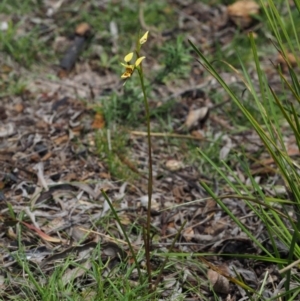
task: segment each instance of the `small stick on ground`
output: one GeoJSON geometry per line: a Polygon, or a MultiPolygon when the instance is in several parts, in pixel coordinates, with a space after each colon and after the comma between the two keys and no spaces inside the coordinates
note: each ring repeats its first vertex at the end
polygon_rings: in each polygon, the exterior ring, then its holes
{"type": "MultiPolygon", "coordinates": [[[[211,141],[208,139],[199,137],[195,137],[190,135],[174,134],[170,133],[157,133],[151,132],[151,137],[162,137],[171,138],[188,139],[194,140],[207,141],[211,141]]],[[[130,135],[131,134],[138,136],[147,136],[147,132],[137,131],[130,131],[130,135]]]]}

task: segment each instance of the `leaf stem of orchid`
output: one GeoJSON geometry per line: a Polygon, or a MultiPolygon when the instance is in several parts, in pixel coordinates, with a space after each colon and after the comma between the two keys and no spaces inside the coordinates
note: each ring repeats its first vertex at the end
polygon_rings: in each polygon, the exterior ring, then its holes
{"type": "Polygon", "coordinates": [[[139,76],[143,93],[143,97],[145,108],[147,128],[148,151],[148,160],[149,158],[148,165],[149,169],[148,174],[148,197],[147,220],[146,231],[145,242],[145,246],[146,264],[148,276],[149,289],[151,290],[152,286],[152,278],[150,260],[150,234],[151,214],[152,192],[153,179],[152,160],[152,150],[151,137],[150,116],[150,112],[149,107],[143,75],[142,64],[138,70],[139,76]]]}
{"type": "Polygon", "coordinates": [[[140,282],[142,278],[142,276],[140,268],[137,257],[132,246],[132,244],[122,224],[120,219],[109,198],[103,189],[102,188],[101,192],[108,204],[122,231],[129,248],[135,264],[138,272],[140,282]]]}

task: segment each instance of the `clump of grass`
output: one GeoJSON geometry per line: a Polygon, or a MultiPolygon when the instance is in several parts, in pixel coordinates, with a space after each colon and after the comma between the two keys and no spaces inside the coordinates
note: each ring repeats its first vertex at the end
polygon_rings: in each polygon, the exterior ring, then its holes
{"type": "MultiPolygon", "coordinates": [[[[297,64],[292,66],[288,58],[288,53],[292,53],[296,56],[300,51],[300,47],[297,30],[297,20],[300,14],[300,7],[296,0],[294,4],[298,11],[291,13],[292,9],[289,2],[285,2],[288,15],[283,17],[273,1],[269,0],[267,4],[261,0],[261,5],[267,17],[268,23],[271,29],[274,41],[274,47],[283,57],[288,70],[287,75],[277,66],[277,71],[282,83],[282,90],[276,93],[268,81],[267,77],[262,68],[255,39],[252,33],[249,34],[249,40],[258,79],[258,87],[247,70],[243,61],[241,59],[242,74],[238,74],[244,83],[246,90],[249,94],[251,100],[260,116],[258,119],[251,109],[245,105],[239,94],[226,84],[214,67],[200,51],[191,43],[195,51],[200,57],[202,66],[217,79],[237,107],[244,115],[262,141],[266,150],[276,165],[278,173],[283,180],[287,196],[274,198],[267,195],[263,188],[257,184],[246,161],[241,157],[240,162],[243,166],[251,182],[252,189],[245,185],[235,174],[231,167],[224,162],[222,167],[210,159],[204,151],[200,150],[201,155],[218,173],[232,191],[235,198],[244,199],[246,204],[263,223],[269,236],[272,250],[266,248],[229,209],[222,201],[222,196],[215,194],[211,188],[204,182],[202,184],[205,189],[217,202],[222,209],[226,212],[260,249],[266,252],[264,256],[249,256],[254,259],[277,263],[284,281],[284,290],[279,295],[289,300],[293,300],[299,293],[299,274],[292,272],[292,267],[300,261],[300,249],[298,245],[300,224],[299,214],[300,210],[300,185],[299,166],[295,160],[289,156],[285,141],[285,134],[282,130],[282,123],[289,124],[289,133],[293,136],[300,151],[300,128],[298,112],[300,105],[300,93],[299,76],[295,70],[300,67],[300,61],[296,58],[297,64]],[[278,240],[288,249],[288,257],[282,260],[278,240]],[[290,217],[289,212],[290,205],[294,208],[296,219],[290,217]],[[284,103],[281,99],[283,94],[288,101],[284,103]],[[287,29],[285,19],[289,20],[287,29]],[[276,210],[279,205],[281,211],[276,210]]],[[[261,290],[252,295],[256,299],[256,293],[262,298],[261,290]]],[[[237,71],[232,66],[232,70],[237,71]]]]}
{"type": "Polygon", "coordinates": [[[98,132],[96,136],[96,145],[99,156],[107,165],[112,177],[118,179],[122,179],[128,181],[136,179],[139,175],[135,169],[136,163],[131,161],[130,155],[128,151],[128,142],[129,138],[127,133],[120,128],[118,130],[114,130],[104,129],[98,132]]]}
{"type": "Polygon", "coordinates": [[[32,46],[32,42],[33,34],[27,34],[21,37],[16,37],[17,30],[17,26],[10,23],[7,30],[1,32],[0,36],[1,50],[7,53],[13,57],[16,61],[28,67],[33,62],[34,58],[37,54],[37,53],[32,46]]]}
{"type": "Polygon", "coordinates": [[[38,0],[26,0],[22,1],[14,0],[2,0],[0,4],[0,10],[2,13],[9,14],[14,14],[21,15],[25,13],[32,12],[33,8],[38,8],[42,6],[43,2],[44,1],[38,0]]]}

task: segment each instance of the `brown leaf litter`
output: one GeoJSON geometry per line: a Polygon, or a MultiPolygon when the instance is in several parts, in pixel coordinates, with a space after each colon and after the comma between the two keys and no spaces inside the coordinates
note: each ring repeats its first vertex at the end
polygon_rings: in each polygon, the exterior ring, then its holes
{"type": "Polygon", "coordinates": [[[253,15],[257,15],[259,13],[260,7],[255,1],[249,0],[239,0],[241,1],[237,1],[231,5],[228,6],[227,9],[229,16],[232,19],[235,24],[242,28],[246,28],[250,26],[253,21],[253,15]]]}
{"type": "MultiPolygon", "coordinates": [[[[81,266],[70,266],[63,275],[62,281],[66,284],[75,279],[83,279],[87,270],[91,268],[91,255],[108,264],[102,275],[107,276],[113,268],[122,261],[131,264],[131,255],[122,232],[101,192],[106,192],[130,238],[135,250],[139,250],[143,243],[140,233],[146,222],[146,209],[148,204],[147,185],[147,145],[145,137],[133,133],[128,139],[129,155],[118,153],[121,162],[140,176],[134,183],[112,177],[107,164],[101,160],[96,148],[96,130],[105,131],[105,121],[101,113],[94,113],[95,97],[103,94],[105,89],[122,94],[122,84],[118,75],[110,71],[103,73],[94,71],[88,62],[77,62],[68,76],[59,80],[50,79],[42,74],[36,76],[28,71],[18,67],[19,76],[25,76],[32,80],[20,96],[5,95],[1,100],[0,113],[0,159],[1,165],[0,192],[0,256],[3,266],[0,275],[0,291],[2,295],[22,293],[18,281],[25,281],[19,277],[10,277],[10,287],[1,280],[4,272],[11,276],[20,273],[22,267],[17,258],[18,250],[22,248],[34,271],[40,269],[49,275],[57,265],[63,265],[69,257],[81,266]],[[99,247],[102,252],[95,252],[99,247]]],[[[199,286],[199,294],[187,293],[190,300],[203,300],[201,296],[213,298],[210,285],[228,300],[236,300],[245,296],[243,289],[238,290],[231,280],[239,273],[248,285],[257,288],[268,270],[274,282],[265,292],[272,294],[280,279],[277,275],[276,267],[270,264],[254,263],[250,260],[224,259],[221,254],[243,254],[260,252],[240,229],[207,194],[199,182],[205,182],[220,196],[231,212],[241,220],[245,226],[258,236],[265,231],[242,200],[233,196],[231,189],[221,182],[217,182],[214,174],[207,173],[204,165],[188,164],[184,153],[189,151],[185,137],[192,137],[196,147],[212,147],[219,143],[219,158],[231,164],[241,182],[247,184],[249,180],[238,163],[231,161],[230,153],[241,144],[251,163],[251,169],[258,184],[267,186],[271,180],[267,176],[278,174],[272,160],[263,153],[257,161],[251,155],[262,150],[262,144],[254,131],[233,131],[234,127],[228,119],[226,109],[233,104],[226,98],[221,106],[214,106],[214,101],[207,96],[210,90],[220,88],[212,77],[204,77],[201,66],[194,64],[190,77],[178,86],[157,87],[151,98],[163,100],[158,106],[174,97],[178,100],[172,112],[174,136],[181,137],[180,147],[166,139],[166,135],[153,134],[154,190],[151,212],[151,225],[153,257],[153,268],[158,268],[163,260],[159,253],[166,253],[183,223],[187,222],[176,244],[173,253],[197,254],[196,259],[183,261],[170,259],[171,265],[163,272],[164,299],[175,298],[179,293],[189,289],[191,285],[199,286]],[[207,265],[199,259],[201,252],[216,254],[207,258],[207,265]]],[[[221,5],[212,7],[199,2],[181,1],[173,2],[178,15],[178,28],[186,33],[205,53],[212,53],[216,47],[216,39],[224,48],[234,37],[236,26],[228,21],[234,15],[231,9],[221,5]]],[[[52,18],[61,8],[64,1],[47,1],[47,17],[52,18]]],[[[109,26],[114,33],[113,46],[117,49],[119,37],[112,22],[109,26]]],[[[227,83],[239,82],[234,74],[226,73],[227,83]]],[[[249,13],[241,16],[249,27],[252,19],[249,13]]],[[[294,149],[296,141],[288,140],[290,150],[294,149]]],[[[274,183],[282,185],[279,178],[274,178],[274,183]]],[[[168,40],[157,32],[160,37],[159,42],[168,40]]],[[[52,75],[58,70],[47,70],[52,75]]]]}

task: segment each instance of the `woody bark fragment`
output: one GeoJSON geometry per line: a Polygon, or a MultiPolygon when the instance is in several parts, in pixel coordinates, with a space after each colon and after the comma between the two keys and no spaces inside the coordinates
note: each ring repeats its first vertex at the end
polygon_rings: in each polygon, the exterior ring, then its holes
{"type": "Polygon", "coordinates": [[[74,65],[80,54],[85,47],[91,35],[91,29],[88,23],[81,23],[76,27],[75,34],[75,38],[72,44],[69,48],[64,56],[61,61],[60,64],[61,69],[58,76],[62,77],[66,76],[68,72],[70,72],[74,66],[74,65]]]}

